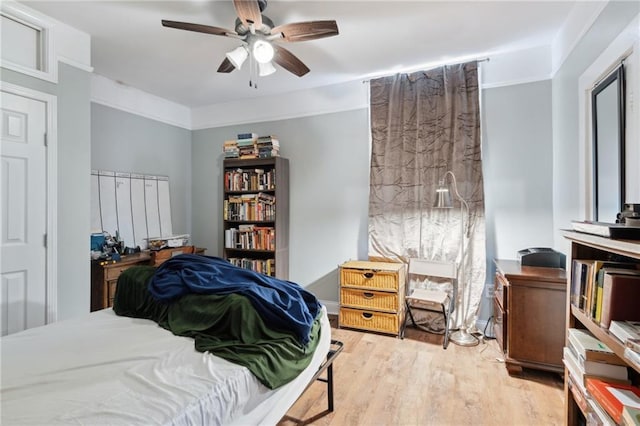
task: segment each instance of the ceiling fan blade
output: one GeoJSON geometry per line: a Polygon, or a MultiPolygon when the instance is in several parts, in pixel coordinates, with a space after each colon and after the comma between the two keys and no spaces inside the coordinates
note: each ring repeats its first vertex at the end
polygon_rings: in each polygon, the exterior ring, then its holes
{"type": "Polygon", "coordinates": [[[225,57],[225,58],[217,70],[217,72],[222,73],[229,73],[235,70],[235,69],[234,65],[230,62],[228,58],[225,57]]]}
{"type": "Polygon", "coordinates": [[[173,28],[191,31],[216,35],[225,36],[229,34],[237,35],[238,34],[234,31],[222,28],[211,26],[198,24],[164,20],[162,20],[162,26],[173,28]]]}
{"type": "Polygon", "coordinates": [[[279,46],[274,46],[275,52],[273,60],[288,71],[300,77],[301,77],[311,70],[301,61],[297,57],[287,50],[279,46]]]}
{"type": "Polygon", "coordinates": [[[282,40],[289,42],[296,42],[316,39],[334,36],[339,34],[336,21],[332,20],[327,20],[323,21],[313,21],[285,24],[274,27],[271,31],[271,34],[281,33],[282,37],[282,40]]]}
{"type": "Polygon", "coordinates": [[[250,24],[254,24],[255,29],[260,29],[262,26],[262,17],[259,5],[257,0],[234,0],[234,6],[237,14],[240,19],[244,25],[248,28],[250,24]]]}

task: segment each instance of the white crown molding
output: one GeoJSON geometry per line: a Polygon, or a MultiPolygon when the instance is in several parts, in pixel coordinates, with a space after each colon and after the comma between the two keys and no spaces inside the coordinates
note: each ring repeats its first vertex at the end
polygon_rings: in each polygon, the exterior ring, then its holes
{"type": "Polygon", "coordinates": [[[58,56],[58,61],[74,67],[87,72],[89,73],[93,73],[94,69],[93,67],[83,63],[78,62],[72,59],[59,55],[58,56]]]}
{"type": "Polygon", "coordinates": [[[344,83],[325,86],[278,95],[206,106],[192,109],[192,126],[193,130],[240,124],[279,120],[338,112],[364,108],[368,108],[368,86],[360,80],[344,83]]]}
{"type": "Polygon", "coordinates": [[[91,101],[100,104],[134,114],[175,126],[191,130],[191,111],[188,107],[145,92],[135,88],[121,84],[100,75],[93,74],[91,80],[91,101]]]}
{"type": "Polygon", "coordinates": [[[481,83],[481,89],[492,89],[496,88],[512,86],[517,85],[526,84],[549,80],[553,77],[549,74],[545,75],[542,75],[525,78],[509,80],[510,81],[504,81],[489,83],[481,83]]]}
{"type": "Polygon", "coordinates": [[[551,57],[550,46],[539,46],[531,48],[494,54],[491,54],[489,61],[481,63],[481,88],[486,89],[535,82],[549,79],[551,74],[551,57]]]}
{"type": "Polygon", "coordinates": [[[608,4],[609,0],[602,1],[580,1],[576,2],[565,22],[552,43],[551,50],[551,57],[552,77],[560,69],[564,62],[582,38],[591,27],[608,4]]]}

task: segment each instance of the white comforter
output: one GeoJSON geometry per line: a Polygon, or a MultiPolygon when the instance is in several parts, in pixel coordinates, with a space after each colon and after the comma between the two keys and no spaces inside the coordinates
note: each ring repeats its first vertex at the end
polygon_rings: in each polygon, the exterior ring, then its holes
{"type": "Polygon", "coordinates": [[[272,392],[259,382],[246,368],[208,354],[195,351],[193,339],[175,336],[152,321],[116,316],[111,309],[95,312],[86,316],[24,331],[1,339],[1,421],[3,425],[24,424],[107,425],[232,424],[267,424],[277,422],[301,393],[325,357],[330,343],[330,327],[323,307],[323,321],[320,343],[310,366],[294,381],[272,392]]]}

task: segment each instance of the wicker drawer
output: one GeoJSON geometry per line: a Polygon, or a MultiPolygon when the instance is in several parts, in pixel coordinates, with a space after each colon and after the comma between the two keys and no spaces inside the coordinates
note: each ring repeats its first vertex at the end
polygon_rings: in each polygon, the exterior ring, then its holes
{"type": "Polygon", "coordinates": [[[400,271],[402,271],[403,266],[399,264],[395,264],[391,263],[387,264],[375,262],[368,262],[353,261],[343,264],[340,270],[340,280],[341,286],[362,288],[396,292],[401,288],[400,271]]]}
{"type": "Polygon", "coordinates": [[[342,287],[340,293],[340,297],[341,305],[358,308],[380,310],[394,313],[398,311],[399,303],[399,298],[397,293],[385,292],[342,287]]]}
{"type": "Polygon", "coordinates": [[[400,315],[396,313],[387,313],[370,310],[363,310],[341,307],[339,317],[339,325],[342,327],[348,327],[398,335],[400,328],[400,315]]]}

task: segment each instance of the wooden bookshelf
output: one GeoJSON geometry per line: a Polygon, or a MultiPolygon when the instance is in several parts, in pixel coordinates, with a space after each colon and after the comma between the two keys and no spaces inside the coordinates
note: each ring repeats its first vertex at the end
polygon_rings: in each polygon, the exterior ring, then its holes
{"type": "Polygon", "coordinates": [[[224,159],[223,164],[223,256],[234,264],[287,280],[289,275],[289,166],[288,159],[280,157],[249,159],[224,159]]]}
{"type": "MultiPolygon", "coordinates": [[[[619,255],[626,261],[640,263],[640,242],[624,240],[614,240],[598,236],[570,231],[564,231],[564,237],[571,242],[571,254],[569,264],[575,259],[612,260],[619,259],[619,255]]],[[[579,308],[571,304],[570,298],[571,292],[571,275],[569,272],[567,282],[567,316],[566,327],[586,329],[611,349],[624,361],[624,344],[595,322],[579,308]]],[[[585,416],[584,406],[575,395],[569,385],[569,373],[565,367],[565,419],[567,425],[573,425],[582,424],[585,416]]],[[[640,370],[628,362],[631,382],[637,386],[640,382],[640,370]]]]}

